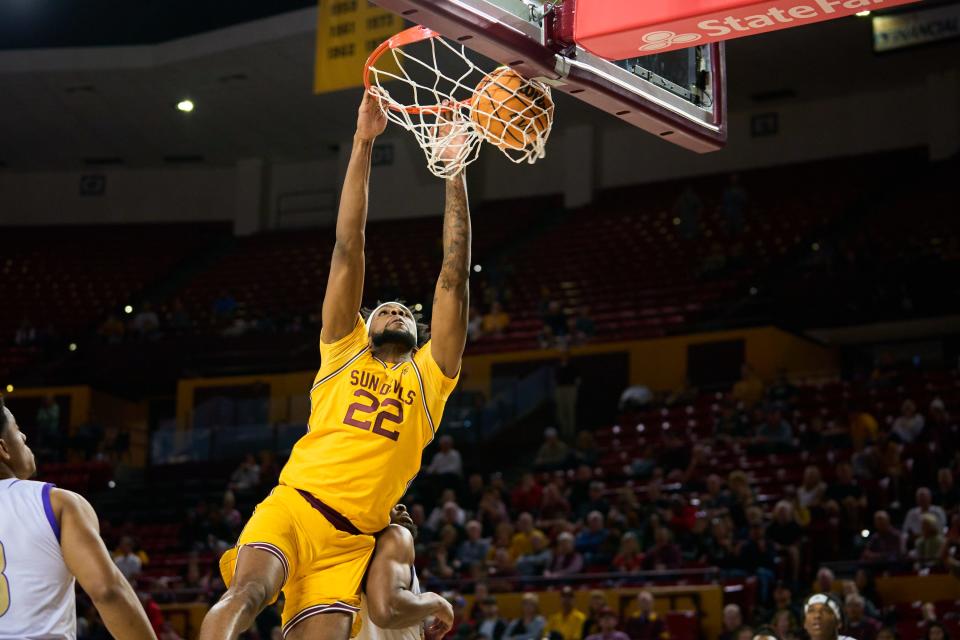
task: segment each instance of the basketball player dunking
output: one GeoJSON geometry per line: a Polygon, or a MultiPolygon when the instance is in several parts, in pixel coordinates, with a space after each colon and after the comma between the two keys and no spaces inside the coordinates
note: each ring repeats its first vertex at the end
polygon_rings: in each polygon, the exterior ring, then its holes
{"type": "Polygon", "coordinates": [[[373,140],[384,131],[387,121],[375,99],[366,93],[360,108],[352,153],[345,177],[336,227],[336,241],[323,305],[320,343],[321,365],[310,394],[311,410],[307,434],[296,444],[272,494],[260,504],[242,532],[238,544],[221,559],[221,572],[230,589],[208,614],[201,629],[200,640],[234,639],[251,625],[259,611],[284,593],[283,632],[285,640],[346,639],[351,633],[351,620],[360,607],[360,585],[375,546],[375,534],[388,527],[390,511],[419,471],[422,450],[433,438],[446,402],[458,380],[467,329],[470,252],[470,222],[464,175],[447,179],[443,231],[443,262],[433,301],[432,339],[427,342],[414,314],[399,302],[381,304],[364,319],[359,313],[364,281],[364,234],[367,212],[367,196],[373,140]]]}
{"type": "Polygon", "coordinates": [[[391,512],[391,525],[378,536],[375,552],[366,576],[361,612],[362,627],[356,640],[421,640],[428,633],[429,637],[440,637],[451,624],[453,616],[452,606],[435,593],[421,593],[419,583],[414,566],[417,529],[404,505],[398,503],[391,512]],[[425,629],[424,619],[432,615],[438,617],[429,629],[425,629]],[[443,608],[441,615],[437,615],[437,604],[443,608]]]}
{"type": "Polygon", "coordinates": [[[118,640],[148,640],[156,637],[137,596],[112,560],[99,534],[98,518],[89,503],[78,494],[54,488],[51,484],[29,481],[36,471],[34,457],[12,414],[0,398],[0,640],[22,640],[36,638],[47,640],[76,640],[75,585],[77,581],[92,600],[111,635],[118,640]]]}

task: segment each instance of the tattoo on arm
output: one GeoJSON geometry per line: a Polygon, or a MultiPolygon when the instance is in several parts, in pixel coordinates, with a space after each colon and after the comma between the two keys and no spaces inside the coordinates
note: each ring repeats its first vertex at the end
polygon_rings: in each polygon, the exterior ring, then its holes
{"type": "Polygon", "coordinates": [[[471,224],[464,176],[463,175],[447,180],[446,191],[446,205],[444,217],[443,240],[443,263],[440,276],[440,288],[447,292],[460,288],[465,288],[469,278],[471,234],[471,224]]]}

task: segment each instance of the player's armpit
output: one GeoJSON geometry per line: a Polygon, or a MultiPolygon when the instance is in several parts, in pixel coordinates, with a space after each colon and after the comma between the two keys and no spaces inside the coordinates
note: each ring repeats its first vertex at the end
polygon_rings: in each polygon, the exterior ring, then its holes
{"type": "Polygon", "coordinates": [[[99,534],[99,523],[96,513],[87,501],[77,494],[55,488],[51,493],[51,505],[60,523],[62,552],[67,566],[85,592],[89,595],[112,636],[118,640],[136,640],[155,639],[155,635],[137,595],[111,558],[99,534]]]}

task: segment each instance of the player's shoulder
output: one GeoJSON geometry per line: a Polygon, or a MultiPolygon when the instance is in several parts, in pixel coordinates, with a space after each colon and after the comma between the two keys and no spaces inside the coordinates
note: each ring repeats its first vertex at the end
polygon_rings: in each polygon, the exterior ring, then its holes
{"type": "Polygon", "coordinates": [[[396,524],[391,524],[378,535],[378,544],[401,545],[408,545],[412,548],[414,541],[412,533],[404,527],[396,524]]]}
{"type": "Polygon", "coordinates": [[[69,513],[78,514],[84,516],[95,516],[95,512],[91,504],[81,495],[75,492],[69,490],[53,487],[50,492],[50,503],[55,513],[59,516],[64,513],[69,513]]]}

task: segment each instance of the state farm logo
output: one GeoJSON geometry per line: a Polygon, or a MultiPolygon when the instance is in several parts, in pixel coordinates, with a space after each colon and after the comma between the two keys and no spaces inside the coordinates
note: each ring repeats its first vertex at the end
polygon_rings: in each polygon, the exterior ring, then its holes
{"type": "Polygon", "coordinates": [[[683,44],[693,42],[702,38],[701,34],[692,33],[678,34],[671,31],[657,31],[646,34],[642,38],[645,44],[638,48],[641,51],[655,51],[667,48],[679,44],[683,44]]]}

